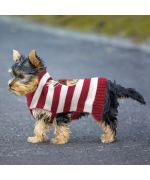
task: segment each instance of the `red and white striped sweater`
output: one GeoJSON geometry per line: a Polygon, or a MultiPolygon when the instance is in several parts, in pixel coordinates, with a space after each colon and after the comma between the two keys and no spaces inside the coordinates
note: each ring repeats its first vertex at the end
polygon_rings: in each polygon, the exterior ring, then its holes
{"type": "Polygon", "coordinates": [[[53,117],[56,117],[57,113],[73,112],[74,118],[71,119],[76,119],[80,113],[84,112],[92,114],[97,121],[101,121],[102,119],[104,105],[105,101],[107,84],[107,79],[102,77],[87,78],[83,79],[79,79],[76,84],[68,86],[64,85],[52,80],[52,77],[45,71],[43,71],[43,72],[39,74],[39,84],[35,92],[26,95],[28,108],[29,108],[32,113],[32,110],[36,108],[43,109],[52,113],[53,117]]]}

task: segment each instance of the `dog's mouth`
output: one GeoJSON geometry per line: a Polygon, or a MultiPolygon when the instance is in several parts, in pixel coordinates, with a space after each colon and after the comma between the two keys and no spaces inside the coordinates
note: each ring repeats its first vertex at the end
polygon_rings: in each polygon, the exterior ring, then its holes
{"type": "Polygon", "coordinates": [[[16,93],[15,89],[9,88],[8,87],[9,92],[15,94],[16,94],[16,93]]]}
{"type": "Polygon", "coordinates": [[[15,89],[13,88],[9,88],[10,91],[15,91],[15,89]]]}
{"type": "Polygon", "coordinates": [[[12,87],[8,87],[9,92],[11,92],[16,94],[17,91],[13,88],[12,87]]]}
{"type": "Polygon", "coordinates": [[[16,91],[14,88],[10,87],[8,87],[8,90],[11,91],[16,91]]]}
{"type": "Polygon", "coordinates": [[[21,96],[21,94],[19,92],[12,88],[7,89],[10,91],[8,92],[10,92],[17,96],[21,96]]]}

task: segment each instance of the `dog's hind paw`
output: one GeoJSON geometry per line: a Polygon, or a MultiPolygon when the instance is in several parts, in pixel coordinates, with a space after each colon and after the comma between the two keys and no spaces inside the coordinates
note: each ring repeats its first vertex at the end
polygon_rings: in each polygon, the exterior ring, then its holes
{"type": "Polygon", "coordinates": [[[117,140],[116,139],[115,137],[109,137],[106,135],[102,135],[100,139],[101,139],[101,142],[106,144],[111,143],[117,140]]]}

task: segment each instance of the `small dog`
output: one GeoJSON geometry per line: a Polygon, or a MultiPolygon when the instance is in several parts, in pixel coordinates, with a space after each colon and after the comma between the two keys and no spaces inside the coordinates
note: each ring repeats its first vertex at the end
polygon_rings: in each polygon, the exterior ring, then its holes
{"type": "Polygon", "coordinates": [[[118,100],[120,98],[131,98],[137,101],[142,104],[145,104],[145,101],[141,94],[134,89],[130,88],[125,88],[102,77],[98,78],[92,78],[69,80],[53,80],[46,70],[46,68],[41,59],[37,54],[35,50],[32,50],[29,54],[27,58],[22,55],[17,51],[13,49],[13,58],[15,62],[9,71],[9,73],[14,77],[8,82],[9,90],[15,94],[21,96],[26,96],[27,100],[27,104],[33,116],[36,120],[33,137],[28,137],[27,141],[30,143],[37,143],[49,140],[48,139],[48,133],[50,128],[55,124],[55,129],[54,138],[50,139],[52,144],[64,144],[68,142],[70,134],[70,130],[69,126],[70,122],[74,119],[78,119],[84,116],[91,114],[98,123],[102,129],[103,133],[100,140],[104,143],[110,143],[116,141],[117,129],[117,117],[118,111],[117,109],[119,105],[118,100]]]}

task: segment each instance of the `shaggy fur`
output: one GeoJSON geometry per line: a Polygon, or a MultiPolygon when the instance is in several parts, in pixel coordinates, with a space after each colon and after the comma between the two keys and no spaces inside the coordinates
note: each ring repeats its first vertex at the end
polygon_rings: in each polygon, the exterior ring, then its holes
{"type": "MultiPolygon", "coordinates": [[[[17,51],[13,50],[13,58],[15,62],[9,71],[13,77],[8,83],[10,91],[17,95],[21,95],[25,96],[28,93],[35,91],[38,85],[38,77],[37,79],[39,73],[46,69],[43,62],[36,54],[35,50],[32,50],[27,58],[23,56],[17,51]]],[[[126,88],[122,86],[108,80],[107,83],[107,91],[104,108],[103,118],[99,124],[103,131],[101,138],[102,143],[110,143],[116,140],[117,132],[117,119],[118,111],[117,109],[119,105],[118,100],[120,98],[131,98],[137,101],[142,104],[145,104],[145,101],[142,95],[133,88],[126,88]]],[[[43,141],[47,141],[48,137],[47,135],[51,127],[55,126],[54,138],[50,139],[52,144],[64,144],[68,142],[70,135],[70,122],[72,121],[71,116],[73,112],[63,113],[58,113],[55,119],[52,118],[52,113],[48,112],[41,109],[34,109],[32,113],[35,119],[37,120],[35,126],[34,133],[34,137],[29,137],[27,141],[31,143],[38,143],[43,141]]],[[[73,84],[78,80],[58,80],[57,82],[67,85],[73,84]]],[[[80,118],[88,115],[88,113],[80,113],[79,119],[80,118]]]]}

